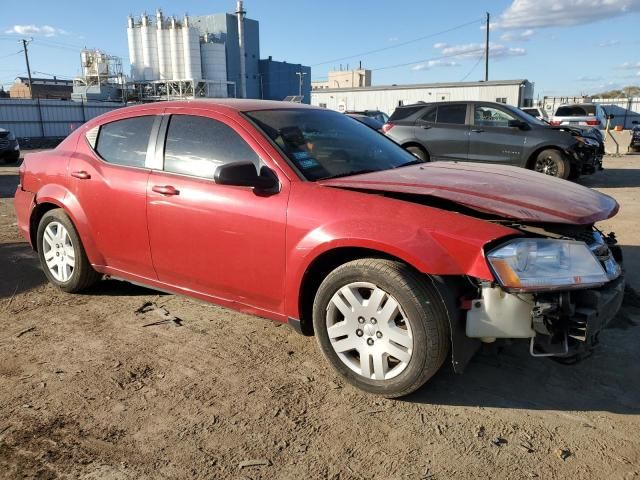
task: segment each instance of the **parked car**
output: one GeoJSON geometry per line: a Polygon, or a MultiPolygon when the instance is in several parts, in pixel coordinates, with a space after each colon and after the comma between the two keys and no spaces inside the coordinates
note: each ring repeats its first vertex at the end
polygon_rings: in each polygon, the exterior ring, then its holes
{"type": "Polygon", "coordinates": [[[20,148],[19,143],[14,134],[8,130],[0,128],[0,161],[4,161],[15,162],[20,158],[20,148]]]}
{"type": "Polygon", "coordinates": [[[373,118],[380,122],[385,123],[389,120],[389,116],[385,113],[379,110],[350,110],[345,112],[345,114],[351,114],[362,115],[373,118]]]}
{"type": "Polygon", "coordinates": [[[549,117],[546,111],[542,108],[538,106],[533,106],[531,107],[522,107],[521,110],[526,113],[538,119],[543,121],[548,122],[549,117]]]}
{"type": "Polygon", "coordinates": [[[533,355],[573,361],[591,349],[600,331],[619,309],[624,289],[620,252],[613,235],[604,235],[594,224],[615,215],[619,207],[614,198],[581,186],[510,166],[447,162],[424,164],[389,139],[337,112],[288,102],[222,99],[187,102],[163,102],[115,110],[87,122],[51,151],[28,154],[20,168],[15,205],[19,230],[37,251],[47,279],[64,292],[81,292],[105,276],[193,297],[289,324],[299,332],[315,335],[323,355],[339,374],[362,390],[389,397],[403,396],[421,387],[450,357],[455,371],[460,373],[482,343],[503,339],[524,339],[533,355]]]}
{"type": "Polygon", "coordinates": [[[382,132],[382,128],[384,123],[373,117],[367,116],[365,115],[348,113],[346,115],[364,124],[377,131],[382,132]]]}
{"type": "Polygon", "coordinates": [[[383,130],[388,136],[422,160],[447,160],[495,163],[518,166],[561,178],[575,178],[582,174],[594,173],[598,167],[598,143],[563,127],[553,128],[512,106],[491,102],[456,102],[421,103],[396,108],[383,130]]]}
{"type": "Polygon", "coordinates": [[[549,120],[550,124],[554,126],[564,125],[575,126],[583,126],[594,127],[600,129],[605,129],[607,122],[607,114],[603,107],[596,103],[582,103],[580,104],[564,104],[559,106],[553,115],[549,120]]]}
{"type": "Polygon", "coordinates": [[[640,126],[638,121],[634,120],[633,122],[634,126],[632,130],[632,136],[630,144],[630,150],[635,152],[640,151],[640,126]]]}

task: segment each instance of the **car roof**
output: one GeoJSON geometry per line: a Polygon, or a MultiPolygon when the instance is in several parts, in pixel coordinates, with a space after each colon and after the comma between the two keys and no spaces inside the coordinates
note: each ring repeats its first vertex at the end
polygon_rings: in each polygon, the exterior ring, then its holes
{"type": "Polygon", "coordinates": [[[280,101],[248,99],[224,98],[204,98],[202,99],[166,101],[139,104],[126,107],[131,111],[139,110],[158,109],[182,107],[188,107],[202,109],[221,109],[232,110],[242,112],[262,110],[285,109],[320,109],[322,108],[299,103],[280,101]]]}
{"type": "Polygon", "coordinates": [[[444,105],[451,104],[468,104],[472,103],[493,105],[500,106],[509,106],[509,105],[502,103],[480,100],[460,100],[458,101],[450,101],[430,102],[426,102],[422,101],[411,104],[404,105],[396,107],[398,109],[406,108],[425,107],[444,105]]]}

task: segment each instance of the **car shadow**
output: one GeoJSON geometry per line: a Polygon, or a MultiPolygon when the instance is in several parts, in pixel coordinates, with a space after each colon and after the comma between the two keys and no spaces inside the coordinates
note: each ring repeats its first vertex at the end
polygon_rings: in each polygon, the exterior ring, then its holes
{"type": "MultiPolygon", "coordinates": [[[[0,244],[0,299],[14,296],[43,285],[47,283],[47,279],[41,268],[38,256],[27,243],[21,242],[0,244]]],[[[79,294],[101,296],[138,296],[167,295],[169,294],[127,282],[111,279],[107,279],[97,283],[79,294]]]]}
{"type": "Polygon", "coordinates": [[[590,188],[627,188],[640,186],[640,163],[636,169],[626,169],[606,168],[606,164],[604,171],[598,172],[592,175],[586,175],[578,178],[577,183],[590,188]]]}
{"type": "Polygon", "coordinates": [[[0,244],[0,298],[10,297],[32,289],[42,285],[46,282],[46,278],[40,267],[39,261],[37,255],[26,242],[9,243],[0,244]]]}
{"type": "Polygon", "coordinates": [[[13,198],[15,194],[16,189],[19,183],[19,176],[16,174],[10,174],[8,175],[0,175],[0,198],[13,198]]]}

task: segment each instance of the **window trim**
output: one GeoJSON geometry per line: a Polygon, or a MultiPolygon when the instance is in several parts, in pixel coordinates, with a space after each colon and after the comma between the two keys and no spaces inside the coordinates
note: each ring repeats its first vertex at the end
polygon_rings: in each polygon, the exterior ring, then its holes
{"type": "MultiPolygon", "coordinates": [[[[517,118],[512,114],[506,110],[496,106],[495,104],[477,102],[473,104],[471,111],[471,121],[474,122],[470,125],[476,126],[475,119],[475,109],[478,107],[484,107],[493,108],[502,112],[509,116],[514,117],[514,120],[521,120],[517,118]]],[[[499,126],[483,125],[479,125],[483,128],[511,128],[507,126],[499,126]]]]}
{"type": "Polygon", "coordinates": [[[124,168],[149,171],[150,169],[148,165],[150,160],[151,149],[155,142],[155,136],[157,135],[162,115],[163,114],[155,112],[157,113],[144,113],[140,115],[126,116],[120,117],[97,125],[86,131],[83,136],[85,142],[91,151],[100,162],[111,167],[124,168]],[[103,127],[110,124],[131,119],[139,118],[140,117],[155,117],[150,133],[146,151],[144,165],[142,166],[124,165],[108,161],[98,152],[97,148],[100,136],[100,132],[103,127]],[[98,130],[95,140],[95,147],[91,145],[91,143],[87,137],[87,134],[96,129],[98,130]]]}

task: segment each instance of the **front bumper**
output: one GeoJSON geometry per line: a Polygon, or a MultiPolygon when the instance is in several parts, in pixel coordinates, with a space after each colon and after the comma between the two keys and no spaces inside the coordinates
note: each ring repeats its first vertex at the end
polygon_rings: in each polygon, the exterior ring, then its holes
{"type": "Polygon", "coordinates": [[[19,155],[20,151],[20,147],[18,141],[14,140],[0,139],[0,158],[13,158],[19,155]]]}
{"type": "Polygon", "coordinates": [[[573,166],[582,174],[593,174],[598,170],[602,169],[602,161],[603,155],[600,151],[600,147],[597,145],[581,145],[569,151],[571,152],[573,166]]]}

